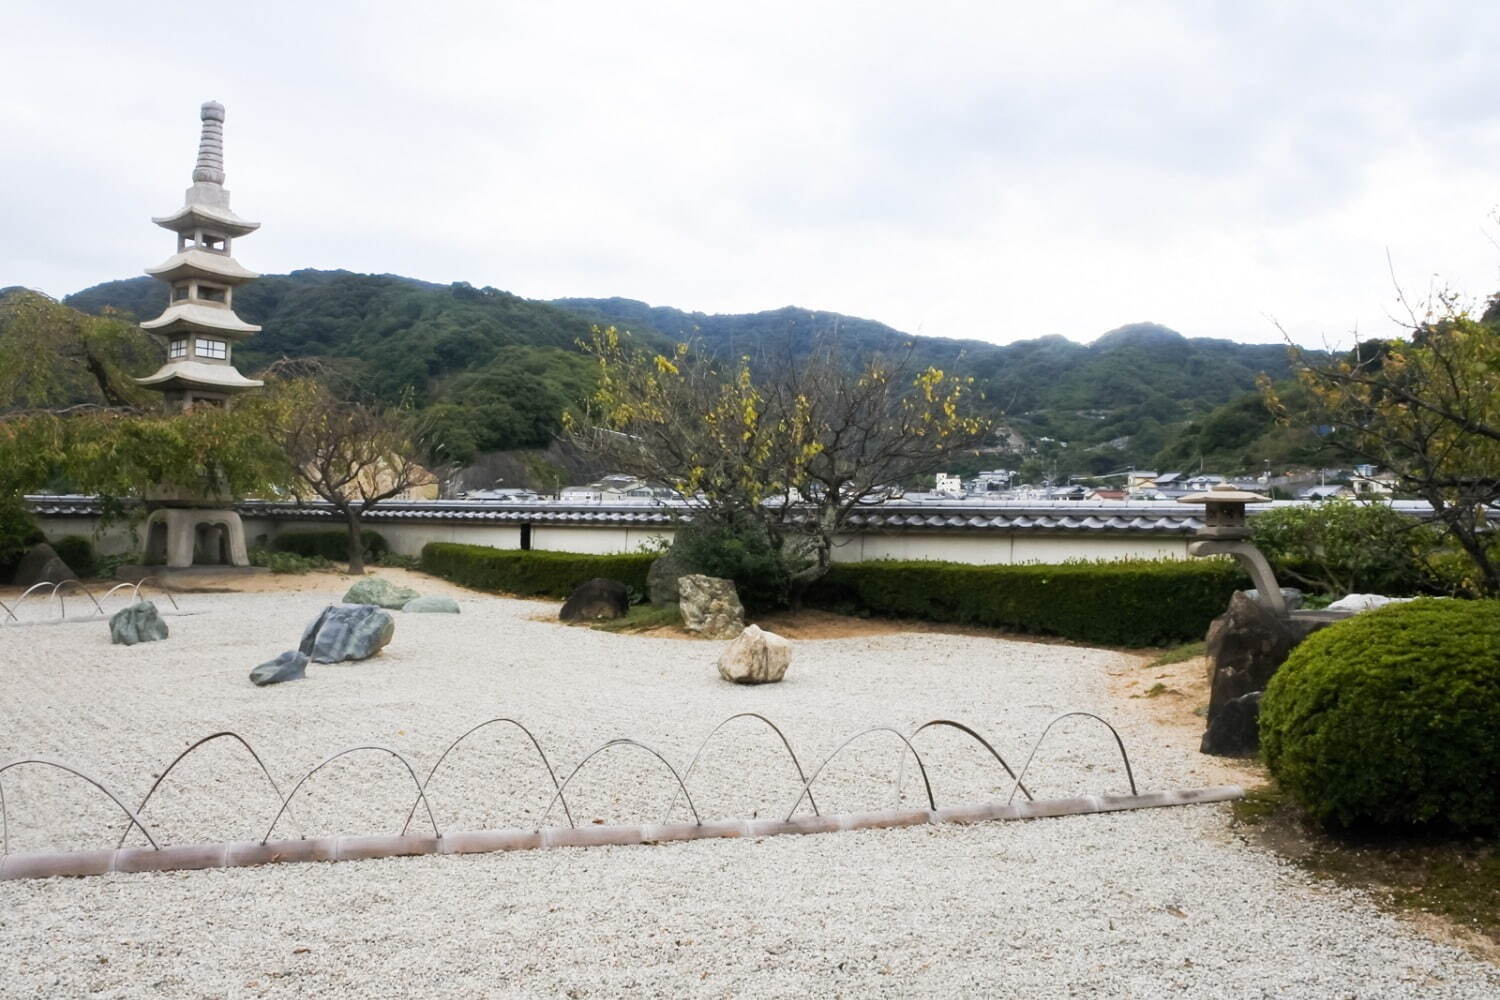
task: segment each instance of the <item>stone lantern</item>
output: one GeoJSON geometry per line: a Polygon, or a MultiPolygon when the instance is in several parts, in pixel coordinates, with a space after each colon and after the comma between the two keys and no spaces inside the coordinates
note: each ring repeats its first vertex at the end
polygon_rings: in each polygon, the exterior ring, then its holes
{"type": "Polygon", "coordinates": [[[1267,560],[1248,540],[1251,532],[1247,522],[1246,508],[1249,503],[1270,503],[1270,498],[1238,489],[1228,484],[1221,484],[1205,492],[1179,497],[1178,502],[1205,505],[1204,524],[1196,533],[1196,540],[1189,543],[1188,552],[1198,557],[1221,554],[1232,555],[1249,574],[1264,605],[1281,617],[1288,614],[1283,595],[1267,560]]]}
{"type": "MultiPolygon", "coordinates": [[[[185,410],[206,406],[230,406],[236,394],[262,386],[263,382],[244,377],[233,364],[232,345],[258,332],[260,327],[242,321],[233,310],[234,291],[257,276],[232,257],[233,240],[254,232],[260,225],[237,216],[229,207],[229,191],[224,188],[223,126],[225,109],[211,100],[200,107],[201,134],[197,161],[181,209],[151,221],[175,234],[175,254],[146,272],[169,285],[168,306],[159,318],[142,323],[142,328],[166,338],[167,360],[155,373],[135,380],[139,385],[162,393],[167,408],[185,410]]],[[[228,508],[229,496],[209,497],[175,484],[162,484],[148,498],[155,506],[147,520],[147,555],[178,571],[205,564],[217,567],[249,567],[244,530],[238,513],[228,508]]],[[[138,568],[141,573],[157,572],[150,568],[138,568]]]]}

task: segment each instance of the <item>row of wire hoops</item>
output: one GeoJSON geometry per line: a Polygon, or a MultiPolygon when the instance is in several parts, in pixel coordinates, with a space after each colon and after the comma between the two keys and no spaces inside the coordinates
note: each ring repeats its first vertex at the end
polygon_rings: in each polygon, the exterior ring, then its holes
{"type": "MultiPolygon", "coordinates": [[[[250,755],[281,805],[259,842],[267,844],[285,815],[297,822],[290,806],[298,791],[315,773],[348,754],[372,752],[385,754],[401,765],[416,792],[399,834],[405,836],[420,805],[435,837],[443,836],[426,792],[449,755],[470,736],[492,725],[507,724],[524,734],[543,765],[555,790],[537,827],[541,829],[559,804],[570,828],[578,826],[564,791],[592,760],[609,751],[626,748],[642,751],[668,770],[676,787],[661,822],[668,823],[680,795],[697,825],[703,822],[686,786],[712,739],[729,724],[742,719],[757,720],[775,733],[797,773],[799,793],[784,817],[790,821],[805,801],[815,817],[821,815],[812,787],[830,764],[852,744],[868,736],[884,734],[897,738],[903,750],[901,767],[909,756],[917,765],[927,809],[939,809],[928,769],[913,743],[920,734],[931,729],[947,728],[968,736],[993,757],[1010,781],[1009,804],[1019,794],[1032,801],[1033,795],[1023,782],[1043,743],[1060,721],[1074,718],[1090,719],[1104,726],[1113,737],[1121,757],[1130,795],[1139,795],[1131,762],[1120,734],[1107,720],[1088,712],[1069,712],[1052,719],[1036,742],[1018,773],[980,733],[963,723],[945,719],[927,721],[906,735],[891,727],[871,727],[848,737],[808,776],[785,733],[769,719],[757,713],[739,713],[724,720],[703,739],[686,770],[680,773],[659,751],[644,743],[630,738],[611,739],[589,753],[561,781],[537,737],[523,723],[508,717],[495,717],[475,725],[449,744],[422,780],[408,760],[395,750],[379,745],[359,745],[335,752],[304,774],[285,795],[252,745],[237,733],[225,730],[205,736],[179,753],[157,777],[134,810],[103,783],[69,764],[41,757],[25,757],[0,766],[0,779],[10,770],[27,765],[51,767],[83,780],[109,798],[128,817],[115,846],[123,848],[131,829],[138,829],[152,848],[160,850],[159,840],[141,818],[155,793],[178,765],[205,745],[221,739],[232,740],[250,755]]],[[[9,824],[3,784],[0,780],[0,855],[9,854],[9,824]]],[[[899,792],[901,777],[895,778],[899,792]]]]}
{"type": "Polygon", "coordinates": [[[34,594],[41,594],[40,601],[46,602],[55,597],[57,601],[57,617],[51,621],[58,622],[67,620],[66,595],[75,591],[87,598],[94,608],[95,616],[89,616],[88,621],[105,615],[103,603],[119,591],[128,590],[132,604],[139,601],[142,587],[148,583],[154,584],[156,590],[168,599],[175,611],[181,610],[172,592],[156,577],[146,577],[138,581],[124,582],[113,585],[100,597],[78,580],[71,579],[58,582],[44,581],[31,586],[15,599],[14,609],[0,600],[1,625],[26,624],[16,613],[34,594]]]}

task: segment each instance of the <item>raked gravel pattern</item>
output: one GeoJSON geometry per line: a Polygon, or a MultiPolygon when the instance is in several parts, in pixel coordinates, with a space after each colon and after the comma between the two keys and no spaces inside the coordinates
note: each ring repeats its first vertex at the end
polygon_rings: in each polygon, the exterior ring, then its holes
{"type": "MultiPolygon", "coordinates": [[[[212,997],[838,995],[1309,997],[1487,997],[1500,996],[1500,970],[1426,938],[1356,894],[1318,883],[1240,838],[1222,805],[1017,823],[182,873],[0,883],[0,996],[212,997]]],[[[786,682],[758,688],[727,685],[713,668],[721,644],[614,635],[542,621],[557,605],[490,598],[424,580],[425,591],[456,595],[462,615],[398,615],[395,639],[374,661],[309,667],[307,679],[258,690],[245,677],[251,666],[295,645],[301,630],[344,586],[331,578],[324,593],[188,595],[165,643],[111,647],[104,623],[0,628],[0,758],[37,754],[75,763],[135,803],[171,757],[201,735],[232,728],[254,744],[284,790],[335,749],[372,742],[402,752],[422,777],[451,740],[485,718],[513,715],[535,731],[562,776],[604,740],[627,735],[651,744],[682,770],[709,729],[735,712],[758,711],[781,724],[810,772],[848,735],[877,724],[903,730],[938,716],[971,723],[1018,765],[1050,719],[1067,710],[1091,710],[1118,720],[1144,790],[1218,783],[1212,764],[1164,745],[1149,725],[1112,707],[1104,675],[1126,661],[1110,651],[930,633],[797,642],[786,682]]],[[[143,817],[169,843],[260,838],[277,806],[262,777],[238,748],[222,740],[188,759],[161,788],[143,817]]],[[[461,830],[537,824],[552,786],[522,736],[494,725],[457,749],[429,789],[440,826],[461,830]]],[[[389,756],[357,753],[330,766],[306,784],[276,835],[393,832],[414,800],[410,779],[389,756]]],[[[786,814],[800,786],[774,735],[743,720],[720,732],[688,784],[703,818],[786,814]]],[[[121,819],[96,792],[34,768],[4,775],[12,850],[82,849],[113,844],[121,819]]],[[[628,747],[598,756],[568,790],[579,823],[659,821],[676,787],[648,755],[628,747]]],[[[918,801],[921,784],[895,738],[870,736],[834,762],[814,790],[825,813],[883,807],[918,801]]],[[[1108,733],[1082,722],[1064,724],[1038,755],[1029,784],[1040,797],[1125,789],[1108,733]]],[[[940,805],[1008,796],[1011,786],[985,754],[952,732],[925,732],[918,741],[940,805]]]]}

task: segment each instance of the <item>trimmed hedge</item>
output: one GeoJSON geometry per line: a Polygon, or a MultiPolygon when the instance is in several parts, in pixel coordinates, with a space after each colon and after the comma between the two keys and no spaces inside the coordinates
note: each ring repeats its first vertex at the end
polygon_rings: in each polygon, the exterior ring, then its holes
{"type": "Polygon", "coordinates": [[[1425,599],[1364,613],[1316,632],[1295,648],[1270,681],[1261,704],[1259,719],[1262,753],[1276,781],[1318,819],[1334,825],[1429,826],[1462,829],[1500,829],[1500,600],[1425,599]]]}
{"type": "Polygon", "coordinates": [[[475,589],[526,596],[542,596],[565,599],[581,584],[596,577],[612,579],[643,593],[647,590],[647,574],[655,555],[639,553],[611,555],[597,555],[535,550],[502,550],[484,546],[436,542],[423,546],[421,564],[423,571],[475,589]]]}
{"type": "Polygon", "coordinates": [[[835,564],[824,578],[813,585],[804,599],[812,606],[838,610],[854,605],[876,615],[989,626],[1018,632],[1053,635],[1087,643],[1124,646],[1158,646],[1202,639],[1212,619],[1223,612],[1233,591],[1248,586],[1248,581],[1232,563],[1222,560],[1143,560],[1042,565],[976,565],[931,561],[881,561],[835,564]]]}
{"type": "MultiPolygon", "coordinates": [[[[320,557],[332,561],[343,562],[348,560],[348,533],[346,529],[302,532],[290,532],[276,536],[270,545],[274,551],[287,552],[306,558],[320,557]]],[[[369,529],[362,529],[361,537],[365,561],[374,561],[390,550],[385,538],[377,532],[369,529]]]]}

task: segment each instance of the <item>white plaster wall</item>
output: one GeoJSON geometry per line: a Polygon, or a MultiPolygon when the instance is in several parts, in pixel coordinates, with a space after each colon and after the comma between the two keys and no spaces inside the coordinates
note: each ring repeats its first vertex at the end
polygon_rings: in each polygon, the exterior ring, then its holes
{"type": "Polygon", "coordinates": [[[532,530],[531,549],[596,554],[613,554],[639,551],[642,545],[654,544],[659,540],[670,542],[674,532],[671,528],[631,526],[610,527],[592,526],[567,527],[548,525],[535,525],[532,530]]]}
{"type": "MultiPolygon", "coordinates": [[[[1106,560],[1132,558],[1187,558],[1188,536],[1005,533],[1001,532],[940,532],[844,536],[833,550],[836,563],[882,559],[951,561],[971,564],[1058,563],[1070,560],[1106,560]]],[[[636,526],[577,526],[533,525],[532,549],[597,554],[634,552],[659,539],[671,541],[672,528],[636,526]]],[[[520,525],[367,522],[367,526],[383,535],[397,554],[416,556],[428,541],[445,541],[517,550],[521,545],[520,525]]],[[[116,523],[97,536],[98,518],[44,516],[37,519],[49,540],[72,534],[90,537],[101,555],[139,551],[145,541],[138,530],[133,538],[129,524],[116,523]]],[[[249,545],[265,544],[280,534],[341,529],[341,523],[281,521],[249,517],[243,522],[249,545]]]]}

